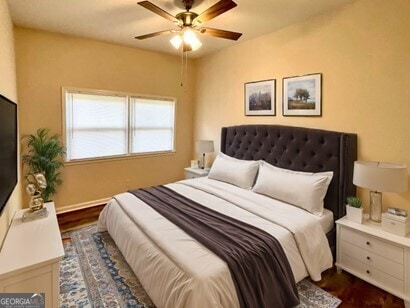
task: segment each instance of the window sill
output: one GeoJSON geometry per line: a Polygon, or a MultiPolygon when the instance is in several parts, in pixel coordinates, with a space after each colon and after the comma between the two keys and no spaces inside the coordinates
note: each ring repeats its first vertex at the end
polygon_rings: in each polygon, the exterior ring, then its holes
{"type": "Polygon", "coordinates": [[[117,156],[98,158],[81,159],[77,160],[67,161],[64,162],[66,167],[69,166],[87,164],[107,163],[115,161],[129,160],[140,159],[145,158],[143,159],[162,156],[166,156],[175,155],[177,151],[170,151],[166,152],[146,153],[139,154],[135,154],[124,156],[117,156]]]}

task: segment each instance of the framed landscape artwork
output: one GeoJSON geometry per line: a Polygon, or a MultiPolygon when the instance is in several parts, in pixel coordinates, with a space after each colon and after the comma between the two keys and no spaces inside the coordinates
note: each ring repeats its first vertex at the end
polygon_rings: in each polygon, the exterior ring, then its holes
{"type": "Polygon", "coordinates": [[[257,81],[253,82],[245,83],[245,116],[272,116],[276,115],[275,100],[276,95],[275,91],[276,79],[270,79],[272,80],[257,81]]]}
{"type": "Polygon", "coordinates": [[[283,78],[283,103],[282,114],[285,116],[321,116],[322,111],[321,92],[321,73],[312,74],[301,76],[283,78]]]}

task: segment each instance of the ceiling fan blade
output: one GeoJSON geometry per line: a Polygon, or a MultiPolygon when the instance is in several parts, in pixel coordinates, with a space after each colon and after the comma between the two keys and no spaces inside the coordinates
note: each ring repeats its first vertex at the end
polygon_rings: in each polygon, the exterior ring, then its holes
{"type": "Polygon", "coordinates": [[[149,10],[158,15],[159,15],[164,18],[173,22],[178,22],[178,20],[172,15],[162,9],[149,1],[139,1],[138,4],[149,10]]]}
{"type": "Polygon", "coordinates": [[[202,26],[199,30],[201,34],[203,34],[216,37],[233,40],[238,40],[242,35],[242,33],[235,32],[218,29],[203,27],[202,26]]]}
{"type": "Polygon", "coordinates": [[[202,13],[197,17],[196,16],[195,21],[197,21],[203,23],[208,21],[220,15],[233,8],[237,6],[237,4],[231,0],[221,0],[218,2],[210,7],[202,13]]]}
{"type": "Polygon", "coordinates": [[[139,36],[137,36],[134,38],[141,40],[157,36],[165,34],[172,33],[176,32],[178,30],[162,30],[164,31],[160,31],[152,33],[139,36]]]}

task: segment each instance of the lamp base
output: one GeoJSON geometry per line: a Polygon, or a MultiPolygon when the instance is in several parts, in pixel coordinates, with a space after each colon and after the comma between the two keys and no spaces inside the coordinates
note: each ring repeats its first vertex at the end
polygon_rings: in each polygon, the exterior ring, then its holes
{"type": "Polygon", "coordinates": [[[202,158],[202,164],[201,169],[205,169],[205,153],[201,154],[203,155],[202,158]]]}
{"type": "Polygon", "coordinates": [[[371,191],[370,194],[370,219],[375,222],[381,222],[382,206],[382,194],[381,192],[371,191]]]}

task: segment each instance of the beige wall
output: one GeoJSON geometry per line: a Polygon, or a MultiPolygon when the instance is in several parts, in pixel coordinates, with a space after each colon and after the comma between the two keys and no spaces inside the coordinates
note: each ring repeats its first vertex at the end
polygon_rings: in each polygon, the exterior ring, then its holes
{"type": "MultiPolygon", "coordinates": [[[[15,28],[17,79],[20,103],[20,131],[22,135],[34,132],[40,127],[47,127],[57,134],[62,134],[62,111],[61,86],[118,91],[173,97],[177,97],[177,122],[176,153],[171,155],[118,160],[95,163],[69,164],[63,169],[63,183],[54,199],[57,208],[67,207],[105,198],[129,189],[165,183],[183,178],[183,168],[189,164],[191,153],[193,119],[193,81],[184,87],[180,87],[180,58],[142,50],[52,33],[20,28],[15,28]]],[[[191,60],[189,72],[195,73],[195,63],[191,60]]]]}
{"type": "MultiPolygon", "coordinates": [[[[14,44],[13,31],[13,26],[10,17],[7,4],[5,0],[0,0],[0,75],[0,93],[15,102],[17,102],[16,80],[14,44]]],[[[20,184],[18,184],[8,202],[0,218],[0,248],[10,222],[16,210],[21,208],[21,201],[20,184]]]]}
{"type": "MultiPolygon", "coordinates": [[[[247,41],[204,58],[197,62],[195,125],[195,138],[212,139],[219,145],[220,127],[227,125],[258,123],[304,126],[357,133],[359,138],[359,159],[405,163],[410,166],[410,104],[407,99],[410,95],[410,0],[359,0],[337,11],[326,14],[253,40],[247,41]],[[322,72],[322,84],[323,116],[311,118],[305,117],[282,117],[282,78],[285,77],[322,72]],[[276,94],[277,117],[244,117],[244,82],[268,79],[277,79],[276,94]]],[[[410,210],[410,192],[398,194],[384,193],[384,205],[398,206],[410,210]]],[[[360,190],[360,195],[368,205],[368,190],[360,190]]]]}

